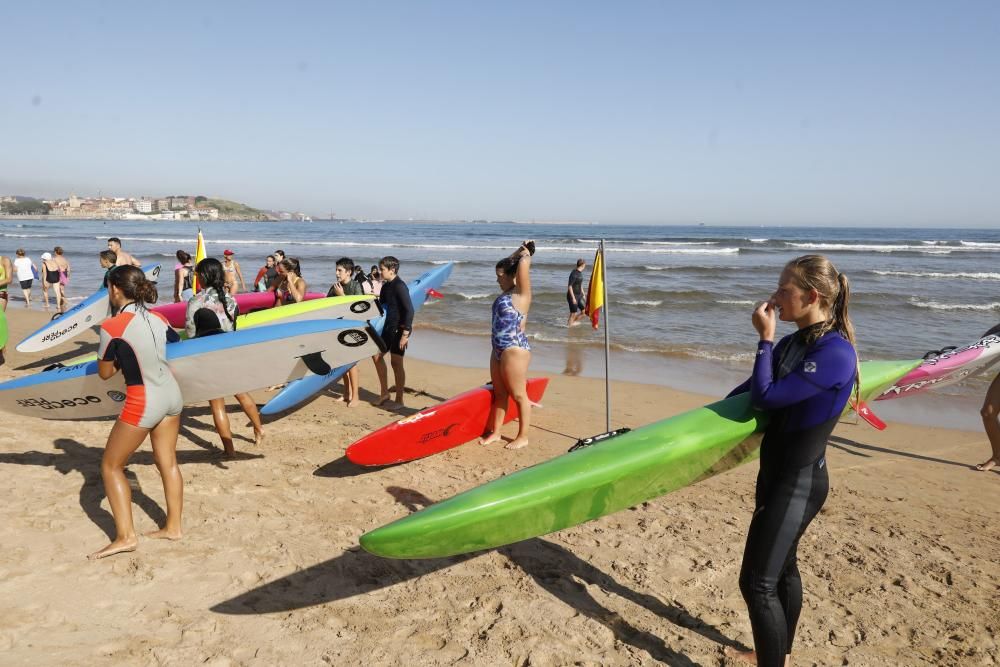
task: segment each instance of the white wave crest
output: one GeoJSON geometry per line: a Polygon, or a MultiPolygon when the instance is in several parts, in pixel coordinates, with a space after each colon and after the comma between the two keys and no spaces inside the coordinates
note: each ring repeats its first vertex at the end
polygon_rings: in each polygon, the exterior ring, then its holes
{"type": "Polygon", "coordinates": [[[914,297],[909,300],[912,306],[923,308],[945,311],[959,311],[963,310],[974,311],[985,311],[1000,310],[1000,302],[985,304],[944,304],[932,301],[928,302],[919,301],[914,297]]]}
{"type": "Polygon", "coordinates": [[[716,300],[715,303],[726,305],[739,305],[743,306],[748,305],[754,305],[755,302],[751,300],[716,300]]]}
{"type": "Polygon", "coordinates": [[[1000,280],[1000,273],[980,272],[922,272],[902,271],[880,270],[871,270],[872,274],[885,276],[942,279],[992,280],[1000,280]]]}
{"type": "Polygon", "coordinates": [[[1000,243],[994,242],[976,242],[960,240],[960,245],[968,247],[980,249],[987,248],[1000,249],[1000,243]]]}
{"type": "Polygon", "coordinates": [[[623,305],[638,306],[658,306],[662,305],[663,301],[661,300],[631,300],[622,302],[623,305]]]}
{"type": "Polygon", "coordinates": [[[767,238],[750,238],[752,239],[747,239],[752,243],[765,243],[769,241],[769,239],[767,238]]]}
{"type": "Polygon", "coordinates": [[[492,293],[477,293],[469,294],[458,292],[456,295],[466,300],[471,300],[486,299],[495,295],[492,293]]]}
{"type": "Polygon", "coordinates": [[[944,248],[940,245],[881,244],[855,244],[833,243],[807,243],[785,242],[790,247],[800,249],[828,251],[832,250],[854,252],[877,252],[881,253],[904,252],[918,252],[924,254],[950,254],[956,251],[972,251],[995,250],[1000,251],[1000,244],[993,246],[956,246],[944,248]]]}

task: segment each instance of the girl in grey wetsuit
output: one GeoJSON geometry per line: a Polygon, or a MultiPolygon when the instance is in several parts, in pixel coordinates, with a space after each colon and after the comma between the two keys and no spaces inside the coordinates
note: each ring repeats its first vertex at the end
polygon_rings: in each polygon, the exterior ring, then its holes
{"type": "Polygon", "coordinates": [[[152,445],[154,461],[162,479],[167,508],[165,527],[146,535],[154,538],[177,539],[181,538],[181,515],[183,495],[183,482],[176,458],[176,447],[183,402],[179,387],[166,363],[166,344],[180,339],[160,314],[147,311],[146,304],[156,302],[157,296],[155,284],[147,280],[141,269],[129,265],[111,269],[108,275],[109,303],[117,314],[101,324],[98,373],[106,381],[120,371],[124,376],[126,392],[123,408],[109,435],[101,465],[102,477],[116,527],[116,536],[113,542],[88,557],[96,559],[136,549],[138,542],[132,518],[130,485],[123,471],[128,459],[149,435],[152,445]]]}
{"type": "Polygon", "coordinates": [[[855,336],[848,314],[849,282],[824,256],[806,255],[789,262],[780,276],[779,287],[770,300],[754,309],[753,323],[760,336],[752,377],[729,395],[750,391],[752,406],[771,415],[761,446],[760,472],[757,480],[755,510],[748,533],[739,585],[749,611],[758,665],[769,667],[784,665],[791,648],[802,602],[802,591],[796,558],[798,541],[827,498],[829,482],[825,456],[826,442],[856,386],[858,361],[853,345],[855,336]],[[797,323],[798,331],[773,345],[777,318],[797,323]]]}

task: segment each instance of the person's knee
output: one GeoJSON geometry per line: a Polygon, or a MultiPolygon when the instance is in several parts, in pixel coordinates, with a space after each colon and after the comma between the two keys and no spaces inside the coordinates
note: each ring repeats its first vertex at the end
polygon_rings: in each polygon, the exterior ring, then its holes
{"type": "Polygon", "coordinates": [[[777,581],[771,577],[761,576],[756,574],[751,570],[744,570],[741,574],[739,580],[739,586],[743,597],[748,606],[754,607],[758,603],[777,598],[777,581]]]}
{"type": "Polygon", "coordinates": [[[989,403],[983,405],[980,412],[981,416],[984,420],[996,420],[998,415],[997,408],[993,405],[989,403]]]}

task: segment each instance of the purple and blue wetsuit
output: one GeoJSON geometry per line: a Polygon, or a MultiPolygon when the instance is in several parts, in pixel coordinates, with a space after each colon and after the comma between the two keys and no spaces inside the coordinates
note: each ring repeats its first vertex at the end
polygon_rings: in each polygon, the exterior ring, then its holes
{"type": "Polygon", "coordinates": [[[751,405],[772,415],[761,445],[760,470],[757,480],[755,510],[748,533],[740,577],[740,588],[749,610],[759,666],[783,665],[786,653],[790,653],[802,602],[802,587],[796,560],[798,541],[827,498],[829,483],[825,457],[826,443],[852,393],[857,371],[857,356],[852,344],[839,333],[832,330],[811,344],[806,341],[810,327],[783,338],[776,346],[767,340],[759,342],[752,377],[729,395],[751,391],[751,405]]]}

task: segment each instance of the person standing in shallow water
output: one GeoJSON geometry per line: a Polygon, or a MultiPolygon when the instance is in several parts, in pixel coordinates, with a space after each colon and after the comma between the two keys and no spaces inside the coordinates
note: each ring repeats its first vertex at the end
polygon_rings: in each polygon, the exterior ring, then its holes
{"type": "Polygon", "coordinates": [[[165,527],[147,534],[148,537],[176,540],[182,538],[181,517],[183,501],[183,482],[176,458],[176,449],[183,401],[179,387],[166,362],[166,344],[180,339],[162,315],[148,311],[146,305],[157,300],[156,286],[137,267],[123,266],[111,270],[108,276],[109,303],[116,315],[101,323],[98,356],[98,374],[102,380],[108,380],[120,370],[125,380],[126,396],[122,411],[111,430],[101,462],[102,479],[115,522],[116,537],[109,545],[89,555],[89,559],[99,559],[119,553],[134,551],[138,544],[131,510],[131,491],[124,469],[130,457],[149,435],[152,445],[154,461],[163,482],[167,508],[165,527]]]}
{"type": "Polygon", "coordinates": [[[583,271],[586,265],[585,260],[578,259],[575,267],[569,275],[567,287],[567,301],[569,309],[569,313],[567,323],[567,327],[575,325],[584,316],[585,304],[582,287],[583,277],[583,271]]]}
{"type": "Polygon", "coordinates": [[[502,292],[493,303],[492,310],[490,372],[493,389],[493,397],[487,431],[480,440],[480,444],[488,444],[498,441],[510,398],[518,405],[518,435],[504,447],[513,450],[525,447],[529,444],[528,435],[531,413],[531,404],[526,387],[528,366],[531,358],[530,346],[525,333],[525,325],[532,298],[530,275],[531,256],[534,251],[534,241],[525,241],[512,255],[496,264],[496,280],[502,292]]]}
{"type": "Polygon", "coordinates": [[[778,287],[769,301],[757,305],[751,319],[759,337],[752,377],[731,392],[730,396],[749,390],[751,405],[769,416],[760,450],[760,470],[756,482],[755,507],[748,532],[739,582],[750,615],[755,651],[743,652],[727,648],[728,655],[766,667],[788,665],[802,604],[802,587],[796,559],[799,540],[826,500],[830,488],[825,453],[827,441],[858,382],[858,359],[854,347],[854,331],[848,313],[850,294],[849,281],[822,255],[805,255],[789,262],[780,275],[778,287]],[[795,323],[799,330],[773,345],[777,319],[795,323]]]}

